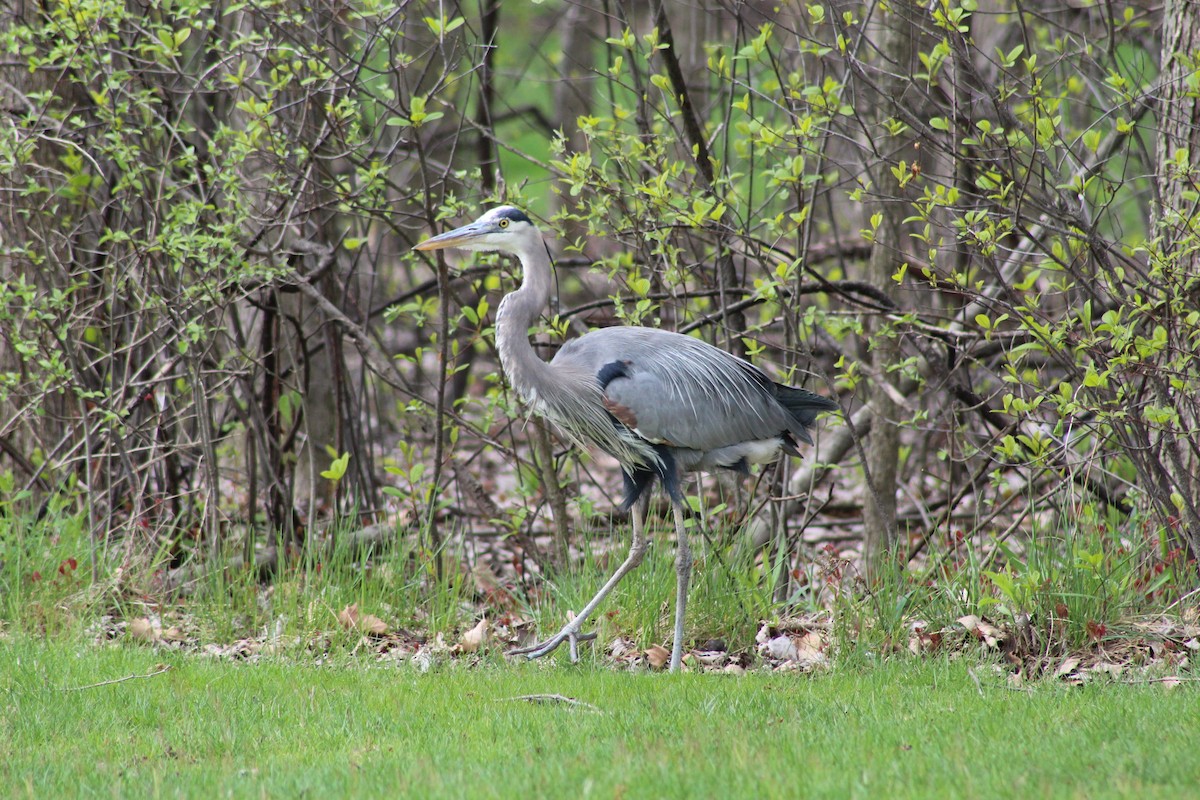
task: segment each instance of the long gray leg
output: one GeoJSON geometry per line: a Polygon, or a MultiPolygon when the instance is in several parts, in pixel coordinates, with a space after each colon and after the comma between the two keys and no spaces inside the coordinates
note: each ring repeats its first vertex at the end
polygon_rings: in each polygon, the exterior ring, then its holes
{"type": "Polygon", "coordinates": [[[693,560],[690,546],[684,524],[684,514],[682,506],[677,503],[673,503],[677,542],[676,562],[677,588],[673,645],[669,665],[669,672],[679,671],[681,662],[684,632],[684,624],[691,568],[693,560]]]}
{"type": "Polygon", "coordinates": [[[644,558],[648,543],[644,530],[651,494],[647,491],[634,505],[632,512],[632,538],[630,550],[626,558],[614,573],[585,607],[556,634],[543,642],[537,643],[530,646],[509,651],[508,655],[525,655],[530,659],[541,657],[553,651],[564,641],[569,641],[572,661],[577,661],[577,643],[580,639],[579,631],[587,619],[624,576],[638,566],[644,558]]]}

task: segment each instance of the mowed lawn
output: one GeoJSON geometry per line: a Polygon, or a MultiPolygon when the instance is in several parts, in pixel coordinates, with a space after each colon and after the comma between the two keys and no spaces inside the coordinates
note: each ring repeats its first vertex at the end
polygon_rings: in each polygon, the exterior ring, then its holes
{"type": "Polygon", "coordinates": [[[1067,686],[1050,681],[1017,691],[989,667],[960,661],[899,659],[869,668],[838,667],[818,674],[636,674],[567,665],[560,661],[507,665],[496,659],[475,667],[449,663],[425,673],[406,665],[343,662],[318,666],[279,661],[236,663],[153,649],[15,640],[0,641],[0,795],[15,797],[698,797],[1019,798],[1186,797],[1200,794],[1200,692],[1193,683],[1067,686]],[[562,695],[580,702],[529,701],[521,695],[562,695]],[[104,685],[91,684],[133,676],[146,676],[104,685]]]}

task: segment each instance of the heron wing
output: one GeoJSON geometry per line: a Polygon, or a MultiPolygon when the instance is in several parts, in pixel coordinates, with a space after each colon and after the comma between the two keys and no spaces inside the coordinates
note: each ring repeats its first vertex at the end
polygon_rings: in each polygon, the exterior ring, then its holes
{"type": "Polygon", "coordinates": [[[590,370],[600,386],[605,407],[612,417],[651,443],[704,452],[733,445],[777,437],[789,432],[805,441],[810,441],[802,425],[779,400],[776,383],[748,362],[696,338],[657,329],[617,327],[596,330],[563,346],[553,363],[574,370],[590,370]]]}

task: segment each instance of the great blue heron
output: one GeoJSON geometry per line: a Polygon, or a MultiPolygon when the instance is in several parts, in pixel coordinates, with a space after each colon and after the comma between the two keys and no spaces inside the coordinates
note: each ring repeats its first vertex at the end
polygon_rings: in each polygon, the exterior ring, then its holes
{"type": "Polygon", "coordinates": [[[672,503],[677,537],[677,587],[673,646],[668,669],[678,670],[682,656],[683,629],[692,558],[684,523],[684,499],[680,486],[680,473],[721,468],[747,473],[750,465],[774,461],[781,451],[796,456],[798,442],[813,443],[808,433],[820,412],[839,409],[837,402],[805,390],[777,384],[750,363],[693,337],[653,328],[628,326],[598,329],[565,343],[549,364],[537,356],[528,338],[529,329],[549,302],[553,269],[542,235],[526,214],[508,205],[490,210],[474,222],[421,242],[415,249],[425,251],[446,248],[502,252],[517,256],[524,272],[522,286],[501,299],[494,322],[500,363],[511,385],[534,411],[546,417],[578,446],[597,446],[620,462],[624,479],[622,510],[632,510],[632,542],[628,556],[588,604],[553,637],[514,652],[536,659],[569,640],[573,661],[582,625],[618,582],[642,561],[647,545],[644,529],[653,483],[657,477],[672,503]]]}

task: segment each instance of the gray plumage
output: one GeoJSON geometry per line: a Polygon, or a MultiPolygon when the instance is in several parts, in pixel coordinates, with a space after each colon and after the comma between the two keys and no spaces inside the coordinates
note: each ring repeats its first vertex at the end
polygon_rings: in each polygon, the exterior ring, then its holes
{"type": "Polygon", "coordinates": [[[797,456],[797,443],[813,443],[808,431],[820,413],[840,407],[834,401],[805,390],[777,384],[750,363],[693,337],[647,327],[618,327],[595,330],[565,344],[549,364],[537,357],[527,333],[549,302],[553,270],[542,236],[526,215],[511,206],[491,210],[472,223],[418,244],[419,251],[452,247],[471,250],[496,250],[518,256],[523,268],[522,286],[502,299],[496,315],[496,338],[501,364],[510,383],[535,412],[546,417],[578,446],[597,446],[620,462],[625,479],[624,507],[633,508],[633,543],[629,557],[588,606],[555,637],[522,651],[532,658],[549,652],[567,639],[574,657],[581,623],[623,575],[639,563],[645,548],[643,527],[651,485],[657,477],[672,500],[676,521],[678,590],[671,669],[678,669],[681,655],[683,616],[691,559],[684,527],[679,474],[696,470],[731,469],[747,473],[749,465],[774,461],[782,451],[797,456]]]}

